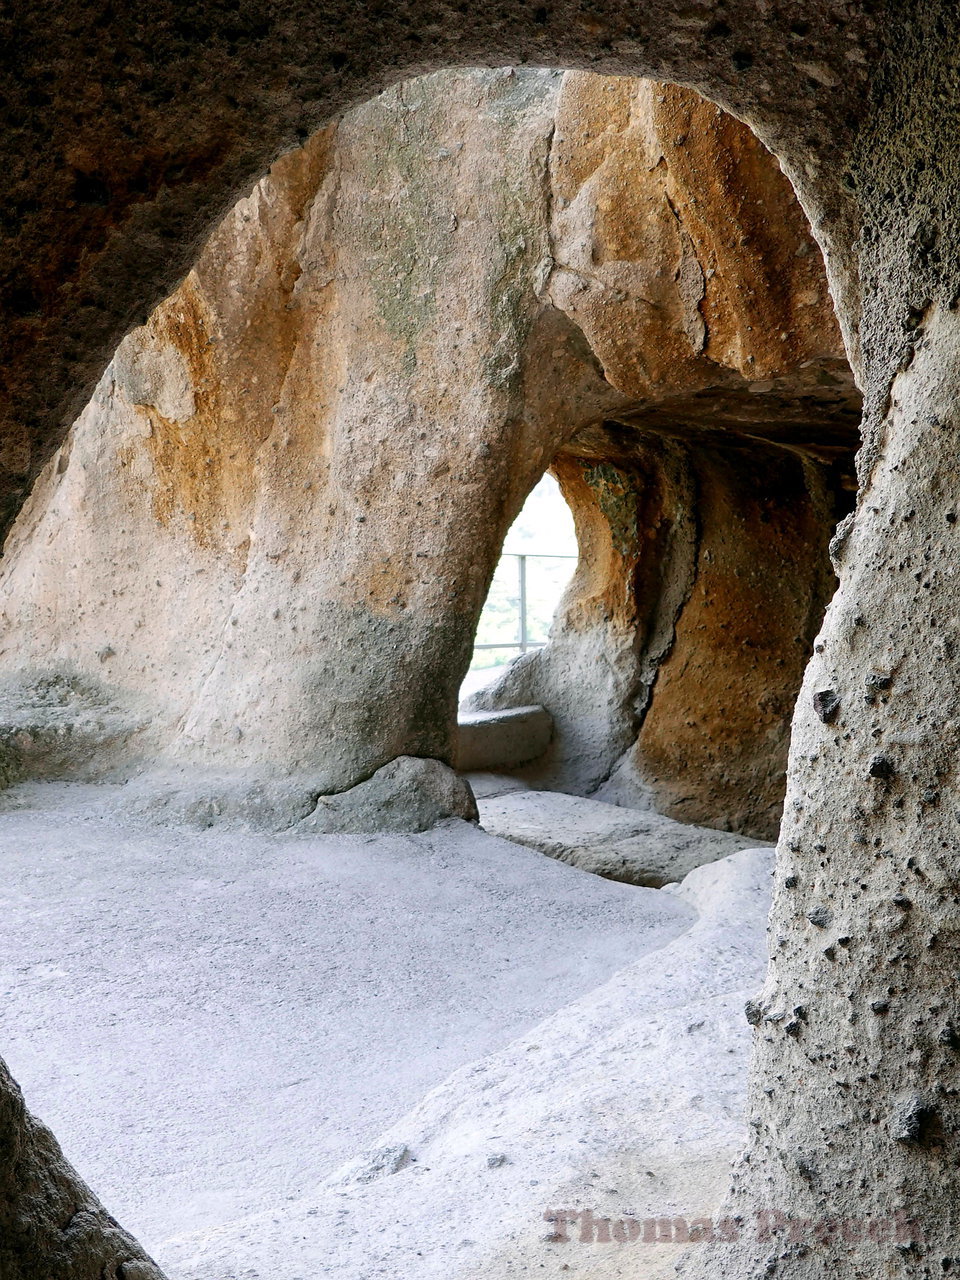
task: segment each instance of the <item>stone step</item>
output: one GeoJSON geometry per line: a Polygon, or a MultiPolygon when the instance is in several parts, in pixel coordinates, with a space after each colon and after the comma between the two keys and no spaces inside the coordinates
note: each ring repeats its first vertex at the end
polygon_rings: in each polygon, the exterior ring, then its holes
{"type": "Polygon", "coordinates": [[[490,771],[522,765],[536,759],[546,751],[553,734],[552,716],[539,704],[502,710],[460,713],[458,724],[458,743],[455,766],[461,772],[490,771]]]}
{"type": "Polygon", "coordinates": [[[654,888],[680,880],[693,869],[745,848],[757,848],[763,843],[737,834],[681,823],[651,811],[639,811],[559,792],[524,790],[478,799],[481,826],[490,834],[530,847],[571,865],[606,878],[654,888]]]}

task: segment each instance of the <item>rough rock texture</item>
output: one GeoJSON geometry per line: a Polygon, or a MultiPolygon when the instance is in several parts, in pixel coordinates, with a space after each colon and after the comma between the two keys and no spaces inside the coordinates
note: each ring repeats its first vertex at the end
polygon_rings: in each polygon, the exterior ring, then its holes
{"type": "MultiPolygon", "coordinates": [[[[559,75],[498,73],[454,75],[393,90],[282,161],[221,226],[181,290],[124,342],[64,447],[45,471],[7,544],[0,595],[0,667],[21,679],[29,706],[38,677],[106,688],[134,723],[126,758],[184,771],[185,788],[199,767],[235,770],[244,790],[252,773],[308,779],[314,795],[343,791],[401,755],[451,760],[457,691],[503,533],[565,433],[616,397],[583,354],[579,334],[539,296],[550,269],[547,164],[559,75]]],[[[116,764],[108,753],[73,765],[92,773],[116,764]]]]}
{"type": "Polygon", "coordinates": [[[696,868],[749,846],[749,840],[733,834],[682,824],[656,814],[645,814],[587,799],[555,792],[523,790],[483,799],[479,803],[480,823],[486,832],[535,849],[586,872],[635,885],[658,887],[680,880],[696,868]]]}
{"type": "Polygon", "coordinates": [[[478,705],[500,709],[544,701],[559,727],[540,780],[584,792],[602,784],[623,756],[609,798],[658,808],[683,820],[772,835],[780,809],[789,713],[832,580],[825,553],[848,475],[858,409],[815,244],[778,165],[745,128],[687,91],[634,80],[509,71],[440,75],[389,92],[286,157],[218,229],[184,286],[121,345],[95,396],[42,476],[8,540],[0,580],[0,672],[23,691],[6,724],[6,772],[96,776],[143,766],[158,771],[158,803],[202,820],[236,814],[282,825],[300,820],[319,796],[363,785],[396,810],[382,767],[400,756],[453,761],[455,698],[505,528],[551,460],[577,517],[584,558],[549,651],[529,658],[478,705]],[[100,745],[87,717],[64,742],[61,711],[45,726],[38,686],[105,707],[100,745]]]}
{"type": "Polygon", "coordinates": [[[470,772],[464,775],[477,801],[518,791],[530,789],[527,783],[511,774],[497,774],[483,771],[478,773],[470,772]]]}
{"type": "MultiPolygon", "coordinates": [[[[960,693],[956,673],[955,547],[956,469],[948,439],[956,423],[955,388],[960,366],[956,321],[941,290],[914,333],[912,358],[893,380],[859,505],[858,518],[838,548],[841,582],[805,678],[797,713],[772,925],[771,969],[755,1004],[757,1028],[750,1146],[738,1170],[732,1207],[763,1202],[785,1206],[791,1218],[819,1220],[829,1215],[853,1224],[847,1232],[830,1232],[827,1245],[845,1277],[949,1273],[960,1254],[955,1142],[958,1127],[956,973],[958,959],[956,758],[960,739],[960,693]],[[912,1225],[891,1249],[889,1221],[896,1215],[912,1225]]],[[[787,1225],[762,1253],[773,1274],[816,1276],[813,1264],[796,1262],[787,1225]]],[[[741,1275],[754,1260],[724,1255],[692,1270],[693,1275],[741,1275]]]]}
{"type": "Polygon", "coordinates": [[[315,809],[298,823],[298,830],[321,833],[396,831],[424,831],[445,819],[458,817],[470,821],[478,820],[477,806],[468,784],[449,768],[437,761],[401,756],[381,768],[368,779],[337,795],[318,797],[315,809]]]}
{"type": "Polygon", "coordinates": [[[0,1060],[0,1276],[5,1280],[94,1280],[110,1275],[127,1280],[164,1280],[160,1271],[137,1243],[119,1227],[69,1165],[53,1135],[26,1110],[20,1090],[0,1060]]]}
{"type": "MultiPolygon", "coordinates": [[[[384,6],[280,0],[268,10],[253,0],[202,0],[185,11],[181,0],[162,0],[119,14],[98,0],[84,0],[61,11],[36,8],[4,17],[0,89],[6,126],[2,152],[5,193],[0,283],[3,312],[4,488],[11,513],[86,399],[126,330],[172,289],[194,261],[209,227],[280,153],[340,111],[405,77],[446,66],[530,65],[586,68],[608,74],[650,75],[691,84],[750,121],[803,180],[808,204],[833,238],[852,223],[856,203],[842,181],[844,164],[868,105],[867,90],[885,22],[872,6],[852,0],[787,0],[773,8],[750,0],[728,0],[721,13],[701,0],[652,0],[638,9],[603,0],[584,11],[575,0],[532,6],[425,7],[417,0],[384,6]]],[[[847,267],[853,246],[838,245],[847,267]]]]}
{"type": "Polygon", "coordinates": [[[956,1002],[957,930],[957,715],[960,703],[956,649],[956,443],[960,332],[955,307],[960,255],[954,209],[960,177],[960,140],[943,121],[956,119],[955,57],[960,21],[954,5],[893,9],[889,34],[898,54],[875,83],[870,126],[862,132],[848,179],[863,212],[858,246],[863,312],[845,295],[840,300],[850,326],[858,322],[866,410],[857,509],[834,543],[840,584],[825,621],[798,703],[771,929],[772,965],[758,1004],[750,1144],[736,1175],[732,1206],[766,1201],[798,1219],[844,1219],[852,1226],[802,1255],[787,1226],[773,1244],[693,1260],[689,1274],[700,1276],[822,1276],[825,1253],[836,1276],[943,1276],[960,1266],[956,1002]],[[888,1219],[897,1214],[916,1225],[891,1246],[888,1219]]]}
{"type": "Polygon", "coordinates": [[[542,702],[558,725],[551,753],[527,776],[543,784],[589,793],[630,805],[651,806],[677,818],[772,838],[779,822],[792,707],[812,641],[835,583],[826,552],[833,525],[849,506],[859,401],[846,366],[818,251],[784,176],[751,134],[715,107],[673,87],[571,75],[562,82],[551,168],[554,190],[552,299],[581,326],[608,380],[633,403],[577,432],[552,465],[576,520],[582,558],[546,648],[517,660],[495,687],[472,696],[473,709],[542,702]]]}
{"type": "Polygon", "coordinates": [[[458,715],[457,742],[455,761],[456,768],[465,773],[493,771],[527,763],[543,755],[550,743],[553,733],[552,717],[540,705],[510,708],[502,711],[482,712],[462,712],[458,715]]]}
{"type": "Polygon", "coordinates": [[[834,583],[827,558],[827,541],[844,500],[825,469],[791,452],[736,438],[698,448],[672,438],[618,436],[613,444],[598,434],[571,444],[553,465],[577,520],[582,559],[559,610],[548,647],[516,661],[492,689],[478,691],[467,703],[473,708],[540,702],[552,713],[556,727],[552,750],[523,776],[542,785],[554,786],[766,838],[776,834],[782,803],[790,717],[807,656],[834,583]]]}
{"type": "MultiPolygon", "coordinates": [[[[899,1206],[924,1212],[930,1241],[899,1250],[848,1240],[815,1249],[754,1243],[724,1253],[699,1250],[692,1265],[701,1275],[842,1277],[943,1275],[960,1255],[952,1032],[936,1025],[955,969],[954,870],[946,855],[957,837],[949,789],[955,765],[950,713],[957,696],[956,667],[931,636],[949,635],[956,594],[945,551],[942,579],[914,564],[935,564],[951,513],[957,376],[956,281],[960,273],[957,49],[960,23],[954,0],[786,0],[654,1],[626,9],[619,0],[512,7],[312,5],[183,5],[163,0],[124,18],[91,0],[53,13],[41,5],[4,18],[3,98],[11,127],[1,168],[9,185],[2,266],[5,394],[12,406],[4,445],[12,507],[89,391],[133,316],[174,283],[228,196],[259,172],[296,129],[394,77],[447,64],[519,61],[657,76],[697,87],[749,122],[786,165],[822,246],[848,354],[867,401],[860,504],[845,540],[859,555],[839,560],[840,594],[823,631],[824,655],[846,687],[875,667],[903,673],[902,694],[850,724],[842,769],[817,750],[793,754],[788,803],[800,805],[787,839],[798,846],[800,874],[836,896],[836,915],[877,948],[870,913],[896,883],[923,872],[911,915],[889,954],[910,980],[892,1023],[875,1022],[848,999],[875,970],[877,952],[855,971],[820,965],[823,938],[783,888],[774,907],[772,994],[818,977],[807,1042],[779,1023],[759,1037],[751,1151],[736,1183],[739,1203],[767,1200],[806,1216],[861,1217],[899,1206]],[[943,771],[942,810],[913,787],[933,767],[943,771]],[[928,715],[929,741],[900,744],[928,715]],[[902,785],[877,808],[877,779],[902,785]]],[[[807,700],[800,732],[818,729],[807,700]]]]}
{"type": "MultiPolygon", "coordinates": [[[[176,1238],[216,1230],[254,1215],[281,1216],[299,1190],[306,1196],[458,1069],[503,1049],[549,1016],[686,934],[696,917],[694,901],[593,878],[457,821],[419,835],[336,836],[191,827],[130,817],[114,802],[121,787],[50,782],[24,785],[3,797],[0,836],[4,933],[0,980],[6,1057],[27,1095],[53,1122],[64,1147],[172,1278],[182,1279],[191,1247],[176,1238]]],[[[309,1243],[281,1230],[231,1258],[230,1275],[307,1280],[338,1272],[308,1265],[309,1243]]],[[[729,1016],[725,1026],[739,1049],[731,1090],[740,1082],[750,1029],[729,1016]]],[[[742,988],[755,986],[762,948],[744,938],[742,988]]],[[[363,1272],[363,1248],[355,1237],[354,1265],[363,1272]]],[[[747,891],[746,913],[763,921],[747,891]]]]}
{"type": "Polygon", "coordinates": [[[289,828],[318,833],[392,831],[421,831],[448,818],[477,819],[476,803],[470,786],[451,768],[433,759],[399,756],[347,790],[322,796],[306,774],[264,779],[261,770],[227,771],[199,770],[194,778],[182,770],[150,770],[128,780],[114,802],[115,809],[129,814],[206,828],[222,825],[240,826],[267,833],[289,828]]]}

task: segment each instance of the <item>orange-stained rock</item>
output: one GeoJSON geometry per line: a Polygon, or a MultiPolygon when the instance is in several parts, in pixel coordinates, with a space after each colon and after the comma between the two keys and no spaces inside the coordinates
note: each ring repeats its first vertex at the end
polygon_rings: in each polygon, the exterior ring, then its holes
{"type": "Polygon", "coordinates": [[[649,82],[577,74],[566,75],[559,99],[551,171],[554,192],[553,229],[556,264],[550,295],[581,325],[613,386],[639,400],[685,394],[727,382],[753,384],[796,374],[804,361],[845,358],[819,251],[780,167],[746,127],[686,89],[649,82]]]}
{"type": "MultiPolygon", "coordinates": [[[[855,430],[856,405],[816,250],[782,173],[746,129],[685,90],[577,74],[502,71],[443,73],[393,89],[283,158],[222,223],[182,287],[121,345],[96,394],[36,486],[8,541],[0,578],[0,669],[6,682],[6,772],[127,773],[135,765],[173,772],[165,793],[204,813],[229,801],[272,822],[302,819],[321,793],[345,791],[399,757],[451,760],[458,685],[505,531],[541,472],[554,461],[577,516],[585,556],[550,649],[527,664],[559,728],[549,764],[556,785],[592,790],[618,765],[619,796],[698,820],[765,830],[779,798],[789,707],[828,586],[824,548],[855,430]],[[777,621],[751,663],[743,653],[768,617],[777,621]],[[740,581],[753,555],[756,580],[740,581]]],[[[524,664],[488,699],[511,700],[524,664]]]]}
{"type": "Polygon", "coordinates": [[[835,583],[826,551],[830,532],[851,501],[859,403],[843,350],[817,246],[780,167],[745,127],[687,90],[646,82],[568,74],[560,92],[552,153],[554,270],[549,285],[550,298],[580,325],[608,380],[629,402],[583,429],[561,450],[553,466],[576,518],[582,557],[546,650],[520,658],[493,690],[476,695],[470,704],[481,708],[541,701],[559,728],[548,756],[526,773],[540,782],[634,805],[651,805],[670,816],[771,837],[778,826],[793,704],[806,659],[835,583]]]}

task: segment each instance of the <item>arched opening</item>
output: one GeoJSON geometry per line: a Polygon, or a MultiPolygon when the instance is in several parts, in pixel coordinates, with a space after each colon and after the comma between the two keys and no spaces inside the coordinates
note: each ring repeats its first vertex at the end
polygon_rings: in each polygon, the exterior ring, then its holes
{"type": "Polygon", "coordinates": [[[513,659],[546,645],[554,617],[576,568],[579,553],[574,522],[555,477],[549,471],[538,481],[509,530],[479,620],[470,668],[460,690],[461,702],[493,682],[513,659]]]}
{"type": "MultiPolygon", "coordinates": [[[[30,581],[34,617],[50,607],[50,586],[72,554],[76,600],[52,608],[63,667],[53,715],[26,746],[61,771],[62,708],[92,728],[65,765],[101,777],[133,743],[139,759],[194,771],[216,753],[250,803],[239,812],[323,832],[336,796],[360,790],[401,757],[445,763],[456,688],[502,535],[526,492],[549,464],[575,513],[583,554],[550,645],[518,633],[519,660],[478,701],[494,711],[532,702],[547,708],[557,731],[544,757],[524,766],[535,787],[750,835],[769,835],[780,801],[790,711],[804,659],[832,584],[825,545],[848,492],[857,403],[805,225],[774,167],[744,131],[680,90],[541,72],[482,74],[461,117],[450,109],[468,76],[445,76],[443,96],[417,82],[390,96],[386,122],[370,107],[279,166],[239,213],[187,284],[118,355],[86,422],[46,474],[13,545],[27,549],[10,571],[10,599],[30,581]],[[114,603],[138,589],[142,557],[102,572],[117,546],[70,543],[71,521],[94,513],[83,486],[102,483],[118,528],[159,526],[168,540],[148,596],[204,609],[203,636],[146,634],[150,612],[114,603]],[[710,140],[699,166],[731,151],[740,165],[719,193],[720,214],[739,234],[782,212],[785,246],[763,242],[726,295],[721,287],[737,267],[728,224],[716,235],[691,194],[702,171],[684,172],[677,122],[710,140]],[[402,200],[425,189],[410,131],[439,164],[506,135],[513,185],[499,206],[484,175],[457,159],[410,216],[402,200]],[[260,296],[236,301],[218,294],[216,273],[249,220],[267,245],[246,244],[260,296]],[[646,187],[634,221],[610,211],[652,141],[676,183],[646,187]],[[469,278],[483,305],[456,314],[463,263],[486,248],[483,271],[469,278]],[[616,122],[609,151],[583,166],[584,151],[605,115],[616,122]],[[169,705],[109,700],[124,671],[135,674],[127,692],[170,695],[169,705]],[[259,324],[265,327],[277,365],[250,375],[259,324]],[[124,579],[92,612],[78,606],[91,581],[124,579]],[[370,341],[326,356],[319,335],[349,332],[370,341]],[[477,206],[494,199],[496,236],[477,240],[477,206]],[[328,242],[306,236],[329,213],[323,234],[347,246],[332,274],[328,242]],[[337,404],[319,431],[304,410],[337,404]],[[450,249],[449,235],[469,226],[468,253],[450,249]],[[428,251],[410,255],[413,232],[426,226],[428,251]],[[307,335],[277,314],[309,313],[307,335]],[[258,772],[279,758],[283,766],[264,788],[258,772]],[[753,181],[751,208],[728,198],[753,181]],[[402,148],[389,145],[398,119],[408,134],[402,148]],[[184,592],[181,560],[196,576],[184,592]],[[125,470],[140,486],[113,482],[125,470]]],[[[414,1156],[400,1143],[360,1170],[359,1183],[404,1169],[414,1156]]],[[[398,791],[425,790],[420,772],[359,816],[374,829],[388,821],[398,791]]],[[[177,782],[188,809],[221,817],[222,794],[193,793],[177,782]]],[[[697,851],[685,868],[748,843],[740,840],[697,851]]],[[[417,825],[458,812],[447,797],[417,825]]],[[[646,883],[678,879],[676,864],[646,883]]]]}
{"type": "Polygon", "coordinates": [[[458,696],[503,538],[534,483],[552,465],[578,518],[584,555],[553,644],[516,662],[481,708],[544,705],[556,729],[539,778],[547,787],[648,805],[687,820],[769,836],[775,823],[791,702],[829,579],[824,549],[847,475],[859,408],[815,244],[783,174],[749,131],[691,92],[648,82],[548,71],[443,72],[387,92],[283,158],[215,233],[186,283],[123,343],[64,448],[45,471],[8,541],[0,582],[8,625],[0,640],[8,713],[5,770],[94,776],[160,768],[175,781],[163,794],[186,810],[254,813],[266,824],[371,822],[350,815],[354,787],[386,787],[400,823],[411,777],[426,769],[443,797],[409,822],[471,812],[470,795],[451,778],[458,696]],[[785,614],[774,591],[765,606],[786,632],[761,636],[764,595],[730,551],[737,541],[785,583],[808,574],[785,614]],[[726,619],[707,601],[693,624],[694,595],[710,579],[733,613],[726,619]],[[759,679],[730,675],[750,647],[766,664],[759,679]],[[712,722],[698,725],[690,707],[713,698],[712,722]]]}
{"type": "Polygon", "coordinates": [[[576,518],[582,556],[547,645],[513,661],[496,682],[471,694],[466,709],[502,716],[512,708],[545,707],[553,722],[553,739],[539,757],[507,768],[532,787],[571,793],[761,839],[774,838],[781,815],[791,715],[804,669],[834,583],[827,547],[837,523],[849,509],[855,485],[853,412],[844,397],[839,404],[803,403],[796,442],[785,448],[780,436],[787,423],[752,423],[749,436],[741,434],[744,405],[733,408],[728,429],[715,403],[708,430],[696,424],[697,405],[675,405],[654,434],[645,427],[644,415],[592,426],[569,442],[552,463],[576,518]]]}
{"type": "MultiPolygon", "coordinates": [[[[817,1273],[822,1223],[844,1224],[829,1264],[840,1274],[874,1275],[890,1267],[891,1237],[908,1270],[950,1269],[958,1255],[957,1178],[949,1137],[957,1128],[957,1101],[945,1084],[955,1073],[956,1031],[949,1016],[956,889],[953,788],[957,667],[951,630],[955,469],[950,426],[956,419],[956,131],[942,126],[955,106],[958,9],[949,3],[706,4],[472,6],[312,4],[184,6],[162,0],[128,14],[84,0],[62,9],[19,7],[4,95],[8,188],[0,266],[3,314],[1,503],[10,520],[129,325],[180,279],[212,221],[291,139],[403,75],[467,61],[483,65],[519,61],[656,77],[698,87],[757,129],[791,172],[828,255],[839,315],[868,405],[863,456],[864,500],[835,546],[843,578],[800,701],[774,923],[775,965],[748,1017],[757,1028],[750,1139],[728,1202],[736,1226],[762,1204],[783,1205],[784,1231],[722,1235],[716,1252],[699,1242],[689,1274],[760,1276],[779,1266],[817,1273]]],[[[17,1155],[1,1167],[0,1238],[17,1277],[156,1276],[148,1258],[90,1198],[4,1074],[0,1078],[0,1147],[17,1155]]],[[[409,720],[451,719],[478,601],[460,596],[463,617],[440,636],[384,626],[382,648],[422,642],[431,677],[409,720]],[[444,678],[442,654],[453,654],[454,677],[444,678]]],[[[706,1010],[669,1025],[656,1016],[671,1004],[661,998],[630,1024],[605,1005],[620,1038],[595,1033],[594,1086],[646,1035],[685,1043],[706,1026],[714,1068],[724,1044],[706,1010]]],[[[651,1076],[640,1070],[618,1080],[610,1108],[579,1115],[573,1127],[592,1138],[609,1114],[620,1124],[608,1141],[620,1160],[606,1164],[590,1150],[596,1185],[619,1186],[623,1167],[648,1163],[636,1115],[616,1107],[651,1076]]],[[[348,757],[322,781],[325,787],[356,781],[393,750],[449,754],[449,736],[399,732],[378,753],[348,757]]],[[[578,1217],[586,1241],[633,1239],[641,1224],[596,1201],[578,1217]]],[[[229,741],[256,740],[250,721],[214,724],[200,716],[184,727],[236,763],[229,741]]],[[[46,705],[79,689],[93,740],[102,739],[102,686],[59,684],[46,705]]],[[[28,716],[4,744],[15,772],[50,724],[28,716]]],[[[359,705],[370,691],[348,666],[344,697],[359,705]]],[[[308,742],[316,725],[297,720],[302,699],[279,709],[308,742]]],[[[219,652],[208,655],[212,702],[230,685],[217,683],[219,652]]],[[[357,668],[375,667],[383,649],[357,647],[357,668]]],[[[396,1151],[370,1170],[403,1174],[396,1151]]],[[[710,937],[706,979],[724,967],[710,937]]],[[[381,564],[385,590],[409,586],[381,564]]],[[[673,1094],[688,1115],[704,1100],[673,1094]]],[[[374,1203],[399,1183],[394,1176],[376,1186],[374,1203]]],[[[695,271],[683,274],[688,297],[700,287],[695,271]]],[[[542,1170],[524,1169],[524,1183],[542,1185],[542,1170]]],[[[543,1126],[560,1129],[553,1098],[543,1126]]],[[[462,1194],[463,1180],[446,1167],[447,1184],[462,1194]]],[[[503,1150],[484,1169],[510,1169],[503,1150]]],[[[709,1130],[728,1110],[709,1106],[709,1130]]],[[[773,340],[790,325],[761,326],[773,340]]],[[[346,633],[331,615],[334,644],[346,633]]],[[[152,726],[152,706],[133,723],[152,726]]]]}

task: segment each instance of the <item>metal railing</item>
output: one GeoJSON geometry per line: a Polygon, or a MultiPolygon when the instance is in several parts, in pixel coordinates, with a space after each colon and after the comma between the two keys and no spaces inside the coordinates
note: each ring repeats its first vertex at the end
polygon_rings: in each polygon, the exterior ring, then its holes
{"type": "Polygon", "coordinates": [[[521,653],[544,646],[545,640],[530,640],[529,635],[530,631],[528,615],[527,560],[571,560],[576,561],[579,557],[575,555],[555,555],[524,553],[502,553],[501,562],[509,556],[515,558],[518,563],[518,585],[519,603],[518,616],[519,632],[517,641],[475,644],[474,652],[489,650],[517,649],[521,653]]]}

